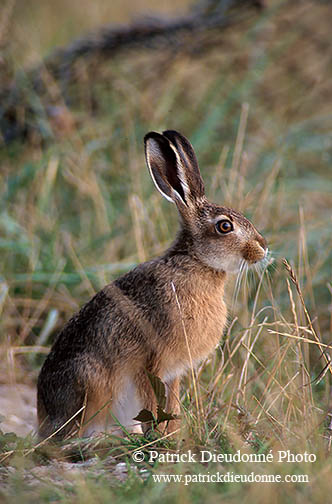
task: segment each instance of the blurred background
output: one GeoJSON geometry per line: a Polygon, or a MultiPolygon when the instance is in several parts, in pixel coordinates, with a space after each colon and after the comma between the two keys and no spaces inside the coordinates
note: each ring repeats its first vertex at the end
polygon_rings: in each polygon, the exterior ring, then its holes
{"type": "MultiPolygon", "coordinates": [[[[280,260],[285,256],[294,269],[317,337],[326,344],[331,344],[331,319],[332,96],[331,3],[322,1],[212,2],[171,1],[77,1],[3,0],[0,15],[0,98],[1,126],[0,163],[0,234],[1,384],[24,383],[34,388],[41,363],[57,333],[67,319],[102,286],[134,265],[161,253],[174,237],[178,223],[175,209],[157,193],[146,169],[143,151],[143,135],[150,130],[177,129],[190,139],[197,154],[209,199],[242,211],[266,237],[274,259],[257,292],[259,277],[251,275],[234,301],[233,293],[235,278],[229,280],[230,325],[224,350],[234,357],[228,363],[241,391],[244,386],[243,363],[247,355],[245,348],[232,354],[231,342],[239,343],[249,324],[260,331],[256,346],[258,359],[246,362],[246,373],[255,378],[255,393],[266,399],[273,385],[263,380],[267,370],[288,361],[278,379],[287,383],[299,358],[299,338],[315,339],[302,304],[294,289],[292,305],[287,284],[288,273],[280,260]],[[108,48],[99,29],[107,24],[109,33],[115,33],[108,48]],[[152,27],[158,35],[147,36],[152,27]]],[[[300,350],[309,380],[317,377],[326,364],[317,346],[308,344],[300,350]]],[[[328,373],[315,389],[317,403],[325,409],[330,394],[328,373]]],[[[202,379],[211,384],[218,361],[213,361],[202,379]]],[[[270,406],[277,416],[286,405],[284,395],[270,406]]],[[[242,404],[255,414],[249,403],[254,389],[241,395],[242,404]]],[[[222,400],[230,400],[231,388],[224,385],[222,400]]],[[[295,408],[291,417],[300,418],[303,410],[295,408]]]]}

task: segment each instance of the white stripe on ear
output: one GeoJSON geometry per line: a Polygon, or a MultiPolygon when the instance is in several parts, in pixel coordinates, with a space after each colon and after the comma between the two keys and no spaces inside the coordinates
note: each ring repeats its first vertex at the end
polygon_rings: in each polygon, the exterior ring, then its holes
{"type": "Polygon", "coordinates": [[[176,200],[187,206],[186,199],[186,195],[189,194],[189,188],[184,178],[181,159],[176,149],[168,140],[163,137],[163,141],[167,141],[167,149],[171,150],[175,158],[173,162],[174,175],[183,192],[183,197],[171,182],[167,173],[167,168],[165,171],[162,167],[167,165],[170,161],[162,151],[158,141],[152,137],[147,139],[146,157],[147,163],[153,182],[160,193],[170,202],[176,203],[176,200]]]}
{"type": "MultiPolygon", "coordinates": [[[[160,150],[158,143],[152,138],[151,137],[148,141],[148,145],[149,147],[146,152],[146,156],[148,168],[152,179],[157,189],[160,193],[164,197],[169,201],[173,203],[175,203],[175,201],[161,189],[160,185],[157,182],[152,169],[151,166],[151,159],[150,155],[154,157],[154,159],[158,159],[160,163],[164,163],[164,159],[160,150]]],[[[172,190],[175,192],[177,191],[172,190]]]]}

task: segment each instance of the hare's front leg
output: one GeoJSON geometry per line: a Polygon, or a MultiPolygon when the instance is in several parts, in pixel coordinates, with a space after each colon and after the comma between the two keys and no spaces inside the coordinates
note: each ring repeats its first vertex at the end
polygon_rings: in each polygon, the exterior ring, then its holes
{"type": "MultiPolygon", "coordinates": [[[[180,396],[179,398],[180,390],[180,378],[176,377],[170,382],[166,386],[167,397],[166,406],[166,412],[178,416],[180,413],[180,396]]],[[[169,421],[167,427],[167,433],[171,433],[175,431],[180,428],[181,423],[179,418],[174,420],[169,421]]]]}
{"type": "MultiPolygon", "coordinates": [[[[144,369],[137,374],[135,378],[135,382],[140,399],[141,409],[145,409],[153,413],[156,418],[157,412],[157,401],[149,378],[144,369]]],[[[142,422],[141,425],[144,435],[148,434],[153,428],[151,422],[142,422]]]]}

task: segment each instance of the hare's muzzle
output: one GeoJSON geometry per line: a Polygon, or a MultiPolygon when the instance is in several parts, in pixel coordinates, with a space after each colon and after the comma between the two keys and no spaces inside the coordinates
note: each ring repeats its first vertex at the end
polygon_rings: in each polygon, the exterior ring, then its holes
{"type": "Polygon", "coordinates": [[[256,239],[246,244],[243,250],[243,257],[248,263],[253,264],[258,262],[266,258],[268,251],[266,240],[260,234],[256,239]]]}

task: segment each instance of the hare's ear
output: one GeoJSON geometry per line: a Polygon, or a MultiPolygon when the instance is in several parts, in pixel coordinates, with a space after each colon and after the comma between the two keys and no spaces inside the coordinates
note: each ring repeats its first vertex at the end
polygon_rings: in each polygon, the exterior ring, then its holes
{"type": "Polygon", "coordinates": [[[195,154],[191,145],[186,138],[174,131],[165,131],[163,135],[153,132],[148,133],[145,137],[145,151],[147,164],[154,182],[160,193],[170,201],[183,204],[187,206],[194,204],[196,200],[204,195],[204,185],[201,178],[195,154]]]}

